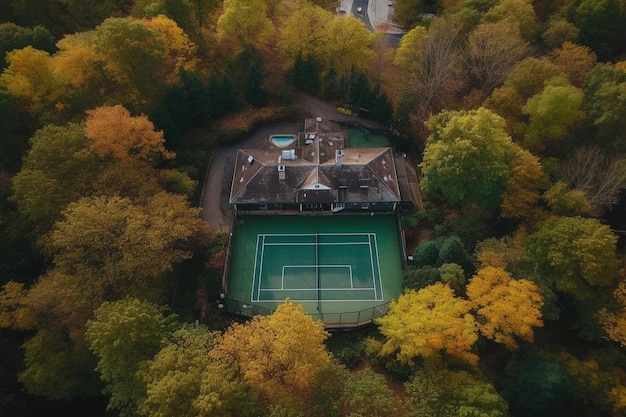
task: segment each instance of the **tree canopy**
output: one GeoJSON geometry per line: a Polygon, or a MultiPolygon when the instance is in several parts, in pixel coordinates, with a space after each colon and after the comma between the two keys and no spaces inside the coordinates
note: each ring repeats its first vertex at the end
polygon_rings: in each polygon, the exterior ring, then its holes
{"type": "Polygon", "coordinates": [[[427,195],[440,195],[451,204],[458,206],[474,203],[486,209],[498,207],[510,173],[510,162],[512,147],[511,139],[504,130],[504,120],[489,110],[482,108],[477,110],[456,112],[443,112],[429,119],[428,126],[432,132],[426,144],[422,166],[423,176],[420,185],[427,195]]]}
{"type": "Polygon", "coordinates": [[[470,313],[471,306],[468,301],[455,297],[453,290],[447,285],[436,283],[419,291],[410,290],[391,303],[387,315],[376,320],[381,332],[386,338],[381,350],[381,355],[395,355],[399,361],[412,365],[418,357],[426,358],[443,354],[463,359],[472,364],[476,364],[478,359],[471,349],[477,340],[477,325],[475,319],[470,313]]]}
{"type": "Polygon", "coordinates": [[[227,364],[245,381],[268,398],[279,399],[287,403],[301,401],[311,394],[311,388],[317,374],[330,361],[330,357],[323,343],[328,336],[321,321],[314,322],[312,318],[304,313],[301,305],[286,300],[271,316],[256,316],[248,323],[234,325],[222,335],[216,336],[214,348],[211,352],[211,357],[218,362],[227,364]]]}

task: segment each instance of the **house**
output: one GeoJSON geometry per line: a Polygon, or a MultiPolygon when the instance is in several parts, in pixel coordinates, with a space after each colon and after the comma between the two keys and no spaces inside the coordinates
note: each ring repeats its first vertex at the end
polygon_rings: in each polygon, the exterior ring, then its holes
{"type": "Polygon", "coordinates": [[[234,169],[229,201],[235,211],[249,213],[261,211],[300,212],[322,212],[335,213],[343,211],[378,212],[390,212],[395,210],[401,201],[400,188],[392,148],[355,148],[345,147],[345,133],[336,123],[319,118],[305,119],[303,131],[293,135],[270,135],[267,146],[261,149],[240,149],[237,154],[234,169]]]}

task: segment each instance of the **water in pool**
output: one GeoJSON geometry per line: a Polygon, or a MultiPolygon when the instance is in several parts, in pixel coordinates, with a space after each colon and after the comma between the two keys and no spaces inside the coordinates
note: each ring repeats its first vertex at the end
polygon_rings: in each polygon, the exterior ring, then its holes
{"type": "Polygon", "coordinates": [[[286,147],[292,144],[295,140],[295,136],[291,135],[271,135],[270,138],[271,143],[276,146],[281,148],[286,147]]]}

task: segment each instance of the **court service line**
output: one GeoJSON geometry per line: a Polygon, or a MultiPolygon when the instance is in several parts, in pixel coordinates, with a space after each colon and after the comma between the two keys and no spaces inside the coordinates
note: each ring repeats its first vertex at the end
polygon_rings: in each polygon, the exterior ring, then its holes
{"type": "Polygon", "coordinates": [[[264,246],[311,246],[334,245],[369,245],[369,242],[335,242],[337,243],[331,242],[320,242],[316,244],[315,242],[278,242],[276,243],[263,243],[264,246]]]}
{"type": "MultiPolygon", "coordinates": [[[[286,289],[282,288],[264,288],[259,291],[264,292],[270,292],[287,291],[285,292],[294,291],[317,291],[317,288],[290,288],[286,289]]],[[[364,287],[362,288],[344,288],[324,288],[320,291],[346,291],[350,290],[359,291],[375,291],[375,288],[364,287]]],[[[366,301],[378,301],[380,300],[374,299],[370,299],[366,301]]],[[[278,300],[273,300],[276,301],[278,300]]]]}
{"type": "MultiPolygon", "coordinates": [[[[372,234],[365,232],[353,233],[340,233],[334,232],[336,233],[319,233],[320,236],[368,236],[372,234]]],[[[315,233],[278,233],[274,234],[259,234],[259,236],[278,236],[282,237],[283,236],[287,237],[298,236],[315,236],[315,233]]]]}
{"type": "MultiPolygon", "coordinates": [[[[326,303],[332,303],[339,302],[348,303],[357,302],[361,303],[364,302],[379,303],[381,300],[365,299],[356,298],[354,299],[330,299],[322,300],[326,303]]],[[[300,303],[315,303],[318,301],[315,299],[300,299],[290,298],[290,301],[300,303]]],[[[274,303],[272,304],[280,303],[284,301],[284,299],[274,299],[270,300],[259,300],[255,303],[274,303]]],[[[333,314],[332,312],[328,314],[333,314]]]]}

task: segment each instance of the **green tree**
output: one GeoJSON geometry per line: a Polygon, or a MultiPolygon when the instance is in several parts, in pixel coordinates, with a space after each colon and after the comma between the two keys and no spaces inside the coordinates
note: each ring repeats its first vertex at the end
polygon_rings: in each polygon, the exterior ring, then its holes
{"type": "Polygon", "coordinates": [[[95,360],[84,344],[74,344],[63,330],[51,327],[42,329],[24,343],[24,361],[25,369],[17,375],[28,393],[45,397],[55,400],[68,400],[83,395],[96,395],[101,387],[93,371],[95,364],[95,360]]]}
{"type": "Polygon", "coordinates": [[[439,252],[440,242],[433,239],[429,239],[419,244],[419,245],[415,250],[413,254],[414,260],[415,265],[419,267],[430,266],[439,266],[439,252]]]}
{"type": "Polygon", "coordinates": [[[550,60],[545,58],[541,58],[529,57],[520,62],[510,73],[503,85],[514,88],[519,95],[525,100],[540,93],[545,87],[547,81],[556,77],[560,77],[563,73],[562,69],[556,64],[550,60]]]}
{"type": "Polygon", "coordinates": [[[67,11],[68,17],[71,21],[71,25],[75,31],[80,31],[89,29],[100,23],[105,19],[113,15],[122,15],[126,13],[126,9],[128,2],[127,0],[60,0],[60,3],[64,6],[67,11]]]}
{"type": "Polygon", "coordinates": [[[414,28],[421,20],[422,8],[424,4],[424,0],[397,0],[394,4],[394,11],[393,18],[395,22],[406,28],[414,28]]]}
{"type": "Polygon", "coordinates": [[[426,144],[423,161],[420,165],[423,175],[420,184],[426,195],[433,197],[440,194],[448,203],[457,206],[476,204],[485,209],[496,209],[500,204],[501,196],[505,189],[510,170],[509,164],[512,150],[512,141],[504,129],[504,120],[492,112],[484,108],[470,111],[445,111],[429,119],[428,126],[432,133],[426,144]]]}
{"type": "Polygon", "coordinates": [[[530,277],[540,283],[546,283],[561,292],[569,294],[578,300],[584,300],[591,296],[590,287],[610,287],[616,278],[617,269],[616,248],[617,238],[608,226],[601,224],[598,220],[579,217],[553,217],[539,224],[537,231],[528,236],[527,245],[528,261],[532,271],[530,277]]]}
{"type": "Polygon", "coordinates": [[[410,381],[405,384],[406,395],[405,404],[409,410],[407,416],[425,416],[429,417],[442,416],[462,416],[505,417],[509,415],[507,402],[500,396],[491,383],[468,372],[443,369],[438,369],[428,362],[425,367],[416,371],[410,381]]]}
{"type": "Polygon", "coordinates": [[[234,409],[243,409],[241,402],[246,391],[244,387],[227,368],[211,360],[208,354],[213,345],[213,335],[206,327],[200,326],[195,327],[187,326],[174,332],[170,344],[162,348],[139,372],[139,376],[146,385],[146,396],[139,400],[138,412],[142,415],[153,417],[212,415],[213,416],[231,416],[234,409]]]}
{"type": "Polygon", "coordinates": [[[470,304],[465,300],[455,297],[452,289],[447,285],[437,283],[419,291],[409,290],[399,297],[397,301],[391,301],[388,314],[376,320],[381,333],[386,337],[380,351],[382,356],[393,355],[401,362],[412,365],[418,357],[427,358],[444,354],[463,359],[472,364],[477,364],[478,358],[471,350],[478,337],[476,323],[473,316],[469,314],[470,304]]]}
{"type": "Polygon", "coordinates": [[[90,35],[94,50],[104,57],[104,69],[112,83],[106,86],[105,96],[116,97],[123,103],[135,110],[146,110],[146,103],[153,104],[160,98],[165,88],[165,82],[169,71],[177,72],[179,65],[169,65],[168,60],[180,58],[176,55],[166,56],[170,51],[164,35],[149,26],[146,22],[128,18],[109,18],[102,23],[90,35]]]}
{"type": "Polygon", "coordinates": [[[320,62],[323,63],[326,69],[334,68],[339,79],[346,78],[354,71],[358,72],[365,71],[369,68],[374,58],[374,53],[371,47],[373,36],[369,31],[363,22],[351,16],[347,18],[336,14],[328,23],[328,41],[321,50],[320,62]]]}
{"type": "Polygon", "coordinates": [[[345,382],[344,401],[344,412],[351,416],[361,416],[384,417],[395,414],[399,409],[394,393],[388,385],[384,376],[375,372],[370,369],[365,369],[354,374],[350,374],[345,382]]]}
{"type": "Polygon", "coordinates": [[[243,87],[244,94],[248,102],[254,106],[261,107],[267,104],[268,98],[268,93],[263,88],[263,80],[264,78],[262,61],[259,59],[249,64],[245,72],[244,89],[243,87]]]}
{"type": "Polygon", "coordinates": [[[575,9],[573,15],[573,21],[580,30],[580,39],[582,43],[592,48],[602,60],[607,60],[613,57],[617,53],[623,50],[623,46],[622,41],[624,33],[624,15],[623,4],[618,0],[581,0],[575,9]]]}
{"type": "Polygon", "coordinates": [[[305,59],[300,55],[298,55],[294,63],[290,74],[292,82],[295,88],[303,90],[311,93],[315,93],[319,92],[320,86],[320,81],[317,62],[313,56],[305,59]]]}
{"type": "Polygon", "coordinates": [[[471,259],[459,237],[453,235],[446,238],[441,244],[439,252],[439,260],[438,265],[440,266],[447,263],[459,264],[464,270],[469,271],[473,270],[472,266],[471,259]]]}
{"type": "Polygon", "coordinates": [[[543,359],[536,352],[530,352],[523,355],[515,356],[505,369],[506,375],[502,382],[501,394],[509,404],[512,414],[520,417],[541,416],[551,416],[557,414],[567,413],[569,409],[568,405],[572,403],[572,381],[565,367],[559,362],[543,359]]]}
{"type": "Polygon", "coordinates": [[[562,17],[552,17],[547,23],[546,28],[542,34],[541,37],[548,48],[558,48],[566,42],[577,42],[579,37],[579,29],[572,23],[562,17]]]}
{"type": "Polygon", "coordinates": [[[405,289],[419,290],[440,281],[441,277],[439,269],[433,266],[426,266],[418,267],[408,266],[403,270],[402,287],[405,289]]]}
{"type": "Polygon", "coordinates": [[[626,73],[623,69],[607,64],[598,64],[589,72],[584,84],[585,98],[583,106],[591,124],[595,129],[596,144],[611,151],[625,152],[626,148],[626,123],[622,116],[626,110],[626,73]]]}
{"type": "Polygon", "coordinates": [[[330,43],[328,27],[333,18],[333,14],[330,12],[309,2],[303,2],[292,14],[288,16],[280,26],[279,37],[277,44],[279,50],[286,60],[285,66],[293,68],[295,65],[298,58],[304,62],[311,60],[321,62],[323,49],[330,43]]]}
{"type": "Polygon", "coordinates": [[[525,142],[529,149],[536,151],[543,151],[547,148],[553,147],[566,136],[569,130],[581,117],[581,107],[583,99],[583,92],[579,89],[570,85],[549,85],[540,93],[530,98],[522,110],[529,116],[530,121],[525,138],[525,142]]]}
{"type": "Polygon", "coordinates": [[[59,219],[62,211],[69,203],[77,200],[82,196],[90,193],[90,188],[102,170],[102,166],[95,155],[90,151],[91,141],[85,136],[84,126],[77,124],[69,124],[64,127],[49,125],[37,131],[31,139],[31,148],[24,158],[21,170],[13,179],[14,194],[13,198],[20,212],[40,234],[49,230],[54,222],[59,219]]]}
{"type": "Polygon", "coordinates": [[[51,33],[43,26],[36,26],[31,29],[17,25],[9,22],[0,24],[0,69],[6,68],[5,54],[16,49],[21,49],[30,46],[38,50],[44,51],[52,54],[55,50],[55,40],[51,33]]]}
{"type": "Polygon", "coordinates": [[[172,270],[175,264],[191,257],[190,242],[206,233],[206,225],[197,217],[198,210],[189,207],[184,196],[161,193],[147,199],[143,205],[121,197],[103,197],[83,198],[69,205],[62,221],[58,222],[48,237],[46,246],[53,259],[56,269],[72,277],[76,298],[95,308],[104,301],[131,295],[158,301],[163,295],[162,281],[166,273],[172,270]]]}
{"type": "Polygon", "coordinates": [[[224,0],[224,12],[219,18],[217,22],[218,37],[220,41],[226,44],[231,48],[231,52],[235,54],[249,48],[260,50],[264,49],[267,43],[274,33],[275,29],[267,14],[268,12],[268,6],[264,0],[224,0]]]}
{"type": "Polygon", "coordinates": [[[165,309],[155,304],[132,298],[127,298],[113,303],[105,302],[95,310],[93,319],[88,322],[85,336],[90,349],[98,358],[97,370],[106,386],[104,392],[110,395],[108,408],[118,410],[121,416],[135,415],[138,401],[145,393],[146,387],[144,382],[138,377],[137,372],[145,361],[151,360],[165,345],[176,324],[176,316],[165,314],[165,309]]]}
{"type": "Polygon", "coordinates": [[[591,206],[583,191],[570,189],[567,184],[561,182],[557,182],[547,190],[543,195],[543,199],[551,210],[556,214],[560,216],[583,216],[591,213],[591,206]]]}
{"type": "MultiPolygon", "coordinates": [[[[486,12],[482,19],[483,22],[503,22],[513,27],[517,26],[524,39],[531,42],[535,41],[539,30],[539,25],[537,21],[536,14],[533,5],[533,1],[529,0],[501,0],[486,12]]],[[[502,40],[506,42],[503,35],[502,40]]]]}
{"type": "Polygon", "coordinates": [[[453,289],[457,292],[460,292],[463,288],[465,286],[466,280],[463,268],[459,265],[455,263],[443,263],[439,268],[440,277],[442,282],[448,284],[453,289]]]}

